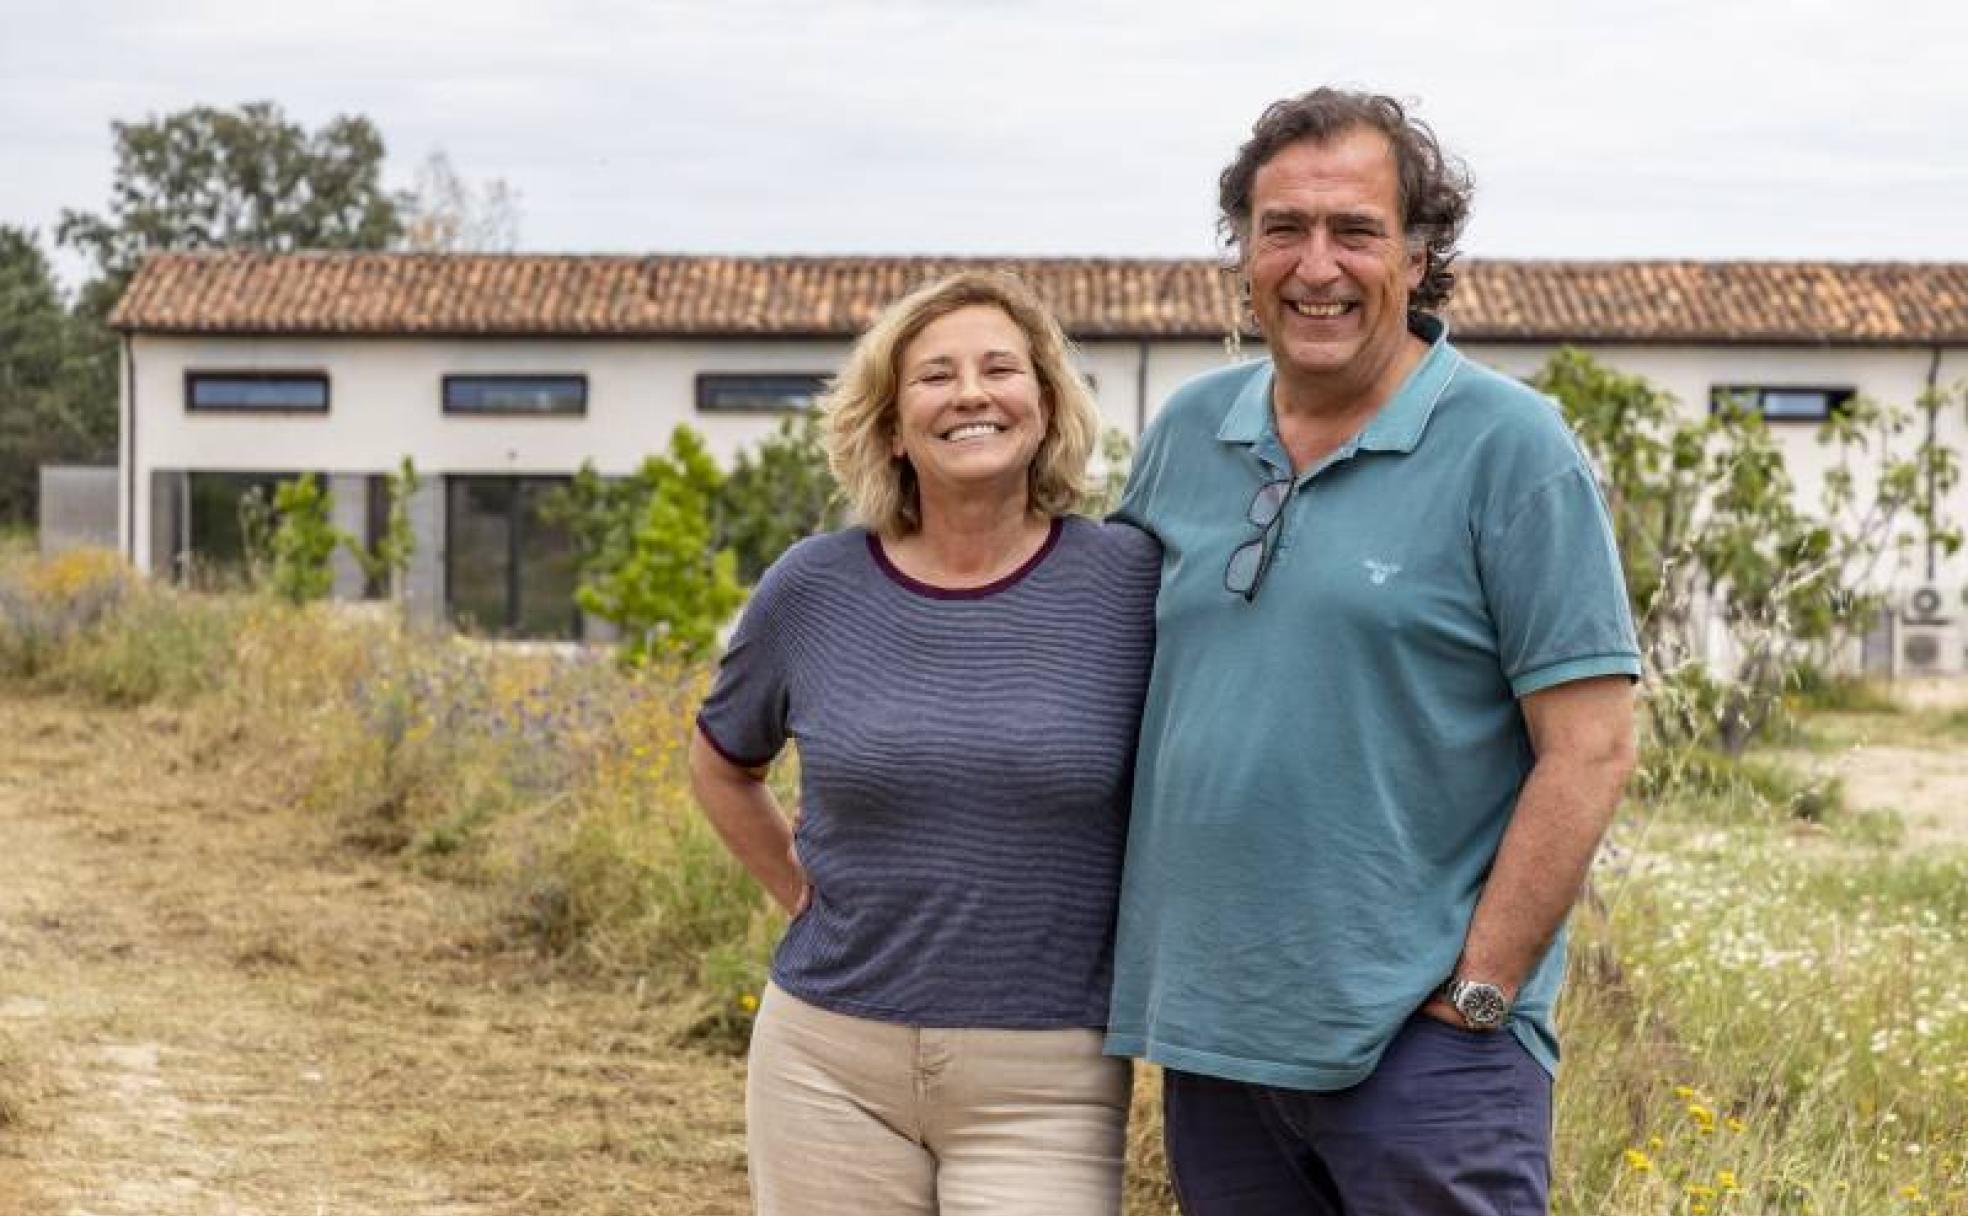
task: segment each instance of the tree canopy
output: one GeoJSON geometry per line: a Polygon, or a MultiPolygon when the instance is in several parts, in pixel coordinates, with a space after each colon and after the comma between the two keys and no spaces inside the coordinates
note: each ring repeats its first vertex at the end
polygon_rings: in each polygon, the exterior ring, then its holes
{"type": "Polygon", "coordinates": [[[219,248],[270,250],[386,248],[402,234],[405,198],[385,190],[381,180],[386,147],[379,131],[365,116],[338,116],[314,132],[288,120],[276,103],[255,101],[233,110],[201,106],[141,121],[112,123],[116,162],[109,204],[103,214],[65,210],[57,229],[58,241],[92,256],[100,276],[121,286],[144,254],[153,250],[219,248]]]}
{"type": "Polygon", "coordinates": [[[0,225],[0,520],[26,520],[33,515],[39,465],[48,461],[105,458],[113,451],[115,428],[113,379],[106,393],[87,357],[86,346],[64,305],[44,252],[31,232],[0,225]]]}

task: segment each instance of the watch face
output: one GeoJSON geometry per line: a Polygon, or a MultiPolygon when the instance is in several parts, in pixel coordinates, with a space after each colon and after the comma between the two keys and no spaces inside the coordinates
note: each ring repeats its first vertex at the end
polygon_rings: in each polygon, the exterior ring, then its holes
{"type": "Polygon", "coordinates": [[[1464,982],[1458,988],[1452,1001],[1470,1025],[1480,1028],[1491,1028],[1501,1025],[1508,1011],[1508,1007],[1500,989],[1493,985],[1474,982],[1464,982]]]}

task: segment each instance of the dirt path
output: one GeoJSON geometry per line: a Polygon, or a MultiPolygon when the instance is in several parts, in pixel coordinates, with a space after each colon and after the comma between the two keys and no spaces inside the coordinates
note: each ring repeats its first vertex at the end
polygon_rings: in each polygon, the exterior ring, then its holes
{"type": "Polygon", "coordinates": [[[348,850],[299,813],[254,802],[245,782],[224,772],[223,748],[189,740],[170,713],[109,713],[0,693],[0,1063],[0,1101],[19,1105],[21,1121],[0,1127],[0,1212],[10,1216],[115,1216],[568,1213],[742,1213],[744,1201],[740,1066],[734,1061],[679,1052],[630,996],[551,975],[532,956],[489,940],[487,916],[465,891],[348,850]]]}
{"type": "Polygon", "coordinates": [[[1968,843],[1968,749],[1941,750],[1936,748],[1862,744],[1839,754],[1829,762],[1830,771],[1837,773],[1844,783],[1848,805],[1857,808],[1898,810],[1907,824],[1907,847],[1917,849],[1928,845],[1968,843]]]}

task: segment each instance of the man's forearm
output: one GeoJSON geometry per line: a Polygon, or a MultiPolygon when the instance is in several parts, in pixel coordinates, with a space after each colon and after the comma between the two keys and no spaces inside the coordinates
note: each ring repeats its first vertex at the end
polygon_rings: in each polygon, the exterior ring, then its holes
{"type": "Polygon", "coordinates": [[[1599,756],[1551,756],[1540,760],[1528,776],[1470,924],[1457,973],[1500,985],[1513,998],[1557,933],[1578,896],[1594,854],[1617,807],[1632,763],[1626,751],[1599,756]]]}

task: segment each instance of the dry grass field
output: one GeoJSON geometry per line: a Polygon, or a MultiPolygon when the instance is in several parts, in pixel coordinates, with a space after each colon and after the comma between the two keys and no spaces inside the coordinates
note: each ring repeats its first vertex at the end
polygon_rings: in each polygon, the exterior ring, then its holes
{"type": "Polygon", "coordinates": [[[38,695],[0,697],[0,1035],[17,1121],[0,1129],[0,1211],[12,1216],[174,1216],[178,1214],[627,1213],[729,1214],[745,1211],[740,1064],[727,1054],[678,1051],[668,1017],[617,986],[561,975],[530,946],[501,939],[497,918],[470,889],[350,846],[327,820],[261,797],[268,782],[227,762],[227,739],[201,737],[177,710],[110,711],[38,695]]]}

